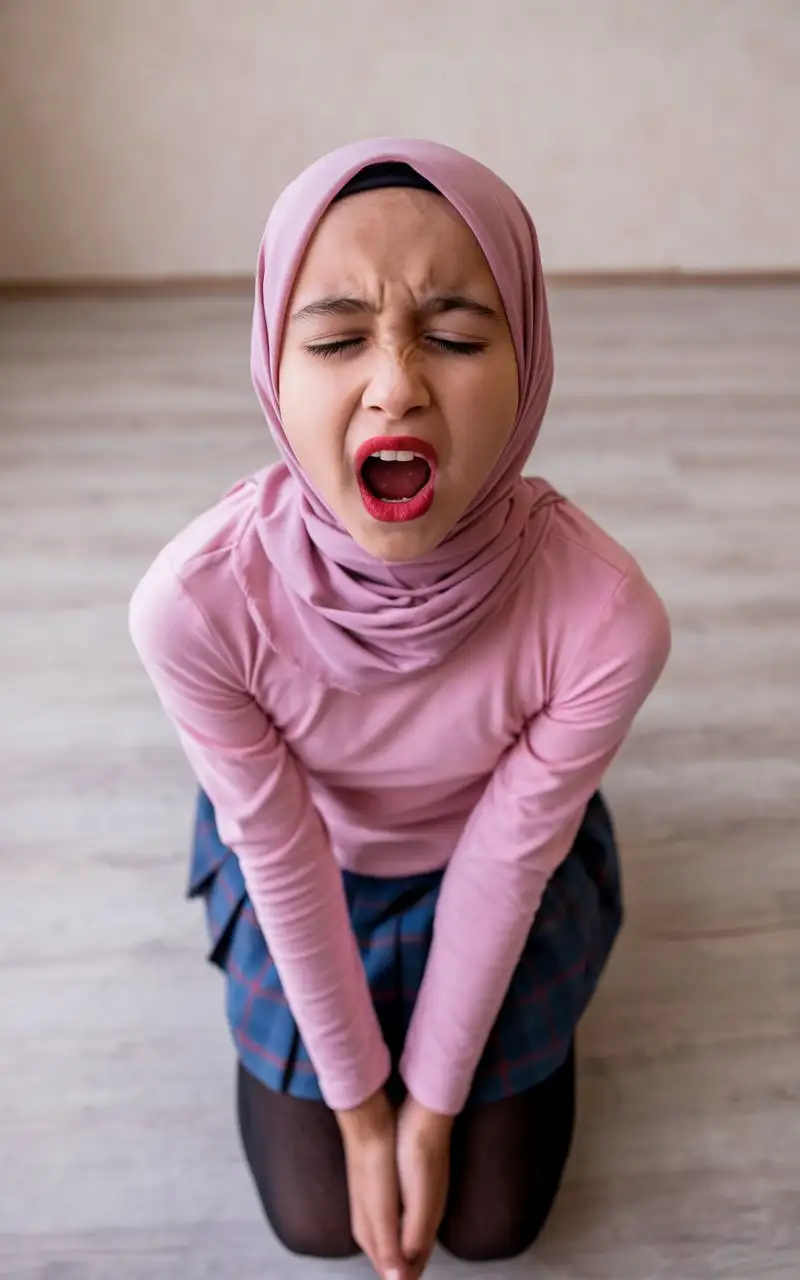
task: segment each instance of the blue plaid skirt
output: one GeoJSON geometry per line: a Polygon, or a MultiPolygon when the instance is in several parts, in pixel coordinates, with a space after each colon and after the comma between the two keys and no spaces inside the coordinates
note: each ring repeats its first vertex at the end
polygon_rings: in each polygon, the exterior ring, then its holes
{"type": "MultiPolygon", "coordinates": [[[[470,1101],[489,1101],[520,1093],[551,1075],[567,1057],[579,1019],[594,992],[622,922],[620,867],[612,821],[599,793],[592,798],[571,851],[551,878],[474,1078],[470,1101]]],[[[228,1021],[238,1055],[246,1069],[270,1088],[308,1099],[322,1099],[317,1077],[285,997],[265,939],[257,923],[236,855],[219,840],[212,803],[201,791],[197,807],[188,896],[204,898],[211,947],[208,959],[226,975],[228,1021]]],[[[396,1067],[429,952],[442,871],[395,878],[370,877],[343,870],[342,875],[353,930],[359,944],[375,1008],[396,1067]]]]}

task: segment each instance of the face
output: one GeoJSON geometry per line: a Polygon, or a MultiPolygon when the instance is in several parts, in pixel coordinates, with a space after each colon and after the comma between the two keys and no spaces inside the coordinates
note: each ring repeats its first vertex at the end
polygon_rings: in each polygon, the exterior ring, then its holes
{"type": "Polygon", "coordinates": [[[278,395],[284,432],[305,474],[357,543],[377,559],[408,563],[442,542],[472,502],[512,432],[518,403],[518,369],[510,332],[495,280],[472,231],[443,197],[419,190],[385,189],[347,197],[327,210],[307,248],[288,308],[279,367],[278,395]]]}

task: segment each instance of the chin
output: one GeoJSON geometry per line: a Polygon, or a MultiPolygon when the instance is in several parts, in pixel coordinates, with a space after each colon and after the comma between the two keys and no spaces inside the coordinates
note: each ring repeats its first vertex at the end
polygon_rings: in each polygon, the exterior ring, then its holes
{"type": "Polygon", "coordinates": [[[424,518],[417,522],[401,525],[385,525],[371,519],[367,525],[359,522],[358,527],[351,527],[349,531],[356,542],[369,554],[381,561],[398,564],[407,563],[420,558],[436,547],[447,535],[424,518]]]}

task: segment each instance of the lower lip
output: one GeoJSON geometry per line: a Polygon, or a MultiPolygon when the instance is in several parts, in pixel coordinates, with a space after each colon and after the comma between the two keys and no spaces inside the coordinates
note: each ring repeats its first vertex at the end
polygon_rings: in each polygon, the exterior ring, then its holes
{"type": "Polygon", "coordinates": [[[425,486],[410,499],[394,502],[385,501],[373,495],[359,475],[359,486],[363,504],[369,515],[379,521],[386,523],[402,523],[418,519],[426,514],[432,505],[435,494],[435,472],[431,466],[431,475],[425,486]]]}

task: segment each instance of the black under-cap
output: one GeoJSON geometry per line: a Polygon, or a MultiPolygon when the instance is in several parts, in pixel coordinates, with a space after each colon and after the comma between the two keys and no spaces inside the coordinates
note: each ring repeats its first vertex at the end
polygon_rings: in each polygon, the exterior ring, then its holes
{"type": "Polygon", "coordinates": [[[437,188],[408,164],[404,162],[394,161],[384,161],[368,165],[353,176],[333,199],[332,203],[358,193],[383,188],[395,187],[420,189],[440,194],[437,188]]]}

